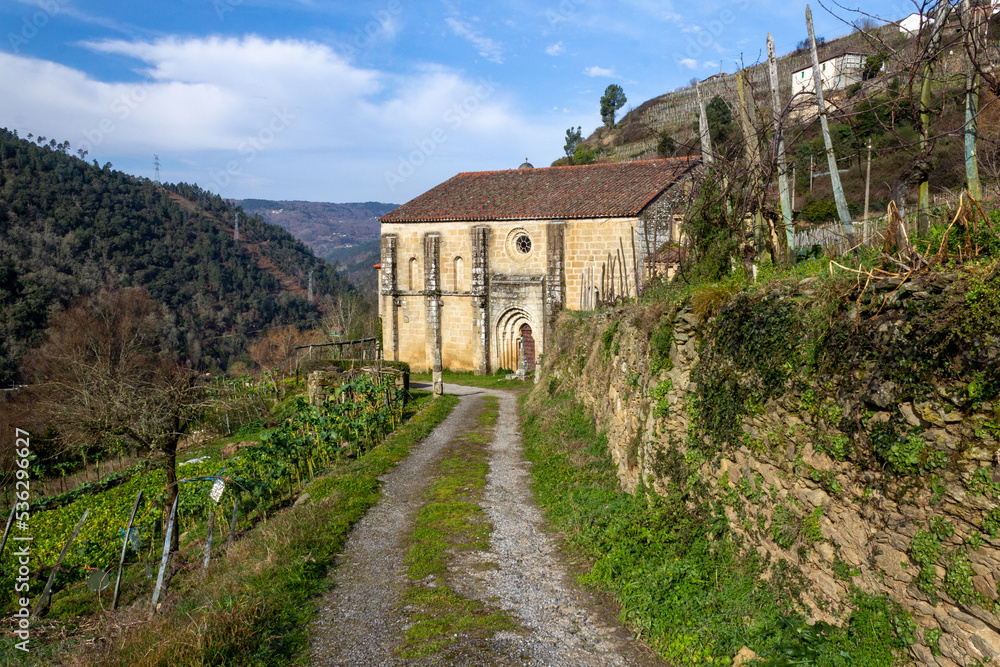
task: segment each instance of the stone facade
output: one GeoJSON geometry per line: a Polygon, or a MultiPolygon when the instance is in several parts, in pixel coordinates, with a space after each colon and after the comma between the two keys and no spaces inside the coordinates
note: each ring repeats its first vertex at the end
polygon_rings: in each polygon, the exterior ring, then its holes
{"type": "MultiPolygon", "coordinates": [[[[426,214],[407,216],[405,204],[397,222],[391,214],[382,219],[379,309],[383,324],[383,355],[388,359],[407,362],[416,371],[448,369],[488,374],[504,369],[514,371],[523,363],[530,372],[546,348],[546,339],[560,310],[590,310],[602,301],[637,294],[636,273],[642,281],[646,257],[674,233],[673,215],[691,193],[687,178],[694,161],[667,162],[672,170],[649,177],[648,166],[632,162],[638,169],[646,168],[644,190],[623,195],[632,199],[623,215],[621,202],[607,195],[609,215],[581,215],[580,210],[601,210],[602,191],[594,195],[593,174],[628,171],[633,166],[539,169],[534,172],[558,171],[565,182],[568,170],[582,169],[580,200],[525,203],[523,211],[516,211],[518,194],[493,220],[455,213],[452,219],[433,219],[426,214]],[[543,208],[547,215],[531,215],[532,207],[543,208]]],[[[474,199],[480,191],[469,186],[468,199],[474,199]]]]}
{"type": "MultiPolygon", "coordinates": [[[[383,318],[384,353],[386,358],[408,362],[415,371],[434,370],[438,348],[440,356],[439,367],[490,373],[502,368],[516,369],[518,361],[518,339],[530,329],[537,355],[544,351],[545,330],[564,306],[565,286],[578,284],[567,279],[564,269],[563,222],[520,221],[502,224],[482,225],[458,222],[438,223],[433,225],[383,224],[380,311],[383,318]],[[528,253],[514,249],[513,241],[524,235],[532,242],[528,253]]],[[[596,244],[589,237],[584,242],[595,246],[590,255],[597,256],[596,244]]],[[[579,261],[574,266],[582,268],[586,264],[579,261]]]]}

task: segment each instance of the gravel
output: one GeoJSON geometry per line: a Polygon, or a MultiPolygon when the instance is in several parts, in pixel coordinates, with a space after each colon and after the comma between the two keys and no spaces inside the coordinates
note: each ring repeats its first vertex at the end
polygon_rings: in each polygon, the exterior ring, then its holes
{"type": "Polygon", "coordinates": [[[446,391],[462,397],[452,414],[384,479],[383,498],[354,528],[332,574],[337,586],[324,598],[317,618],[312,625],[311,659],[313,665],[387,666],[404,664],[574,666],[660,665],[648,647],[631,639],[606,602],[579,588],[572,579],[531,497],[528,466],[524,460],[514,394],[446,384],[446,391]],[[462,555],[453,560],[448,580],[460,594],[504,610],[522,626],[521,632],[503,631],[486,640],[460,641],[439,656],[418,661],[403,661],[395,652],[408,622],[399,598],[407,586],[403,539],[436,469],[435,465],[452,438],[475,427],[475,419],[485,395],[498,396],[500,407],[483,504],[492,528],[489,551],[462,555]],[[483,562],[496,565],[484,570],[483,562]]]}

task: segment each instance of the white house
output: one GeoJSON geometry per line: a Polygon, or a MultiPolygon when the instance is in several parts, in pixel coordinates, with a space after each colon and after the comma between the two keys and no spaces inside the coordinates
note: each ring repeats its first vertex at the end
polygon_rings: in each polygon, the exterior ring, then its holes
{"type": "Polygon", "coordinates": [[[919,13],[913,13],[898,22],[899,32],[914,36],[919,30],[922,24],[929,25],[934,23],[934,19],[929,16],[923,16],[919,13]]]}
{"type": "MultiPolygon", "coordinates": [[[[867,56],[863,54],[845,52],[820,62],[820,71],[823,91],[838,90],[861,81],[864,66],[867,56]]],[[[794,71],[792,77],[792,96],[804,92],[814,92],[814,81],[813,66],[794,71]]]]}

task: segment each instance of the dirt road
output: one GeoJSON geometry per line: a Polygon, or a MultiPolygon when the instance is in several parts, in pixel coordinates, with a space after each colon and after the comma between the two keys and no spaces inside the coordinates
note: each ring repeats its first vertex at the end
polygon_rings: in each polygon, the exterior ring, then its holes
{"type": "Polygon", "coordinates": [[[314,665],[368,666],[426,664],[447,665],[529,665],[536,666],[659,665],[647,647],[630,639],[607,606],[575,584],[532,498],[513,393],[447,385],[446,392],[459,395],[461,401],[448,418],[384,479],[384,496],[354,528],[333,574],[337,585],[324,599],[312,630],[311,658],[314,665]],[[488,529],[488,548],[448,550],[446,573],[414,580],[407,559],[418,514],[429,502],[428,490],[443,474],[442,462],[474,459],[477,433],[488,433],[479,449],[488,465],[484,483],[459,490],[466,505],[473,505],[466,523],[485,516],[483,533],[488,529]],[[429,618],[428,607],[413,601],[430,599],[428,593],[447,602],[433,607],[442,618],[429,618]],[[489,429],[484,428],[484,413],[496,419],[489,429]]]}

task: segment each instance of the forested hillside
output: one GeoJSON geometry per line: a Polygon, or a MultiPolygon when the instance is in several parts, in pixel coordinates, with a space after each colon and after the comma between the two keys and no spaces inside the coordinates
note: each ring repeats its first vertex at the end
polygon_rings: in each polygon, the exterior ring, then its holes
{"type": "Polygon", "coordinates": [[[289,233],[254,216],[241,215],[239,243],[233,237],[234,207],[218,196],[191,185],[161,185],[67,155],[68,144],[35,144],[0,128],[0,387],[20,380],[20,363],[26,350],[38,344],[49,317],[80,296],[105,285],[145,287],[171,313],[172,344],[198,368],[227,367],[231,356],[240,352],[248,338],[269,327],[282,324],[316,325],[323,303],[350,289],[346,280],[289,233]],[[307,301],[308,273],[312,270],[316,304],[307,301]]]}

